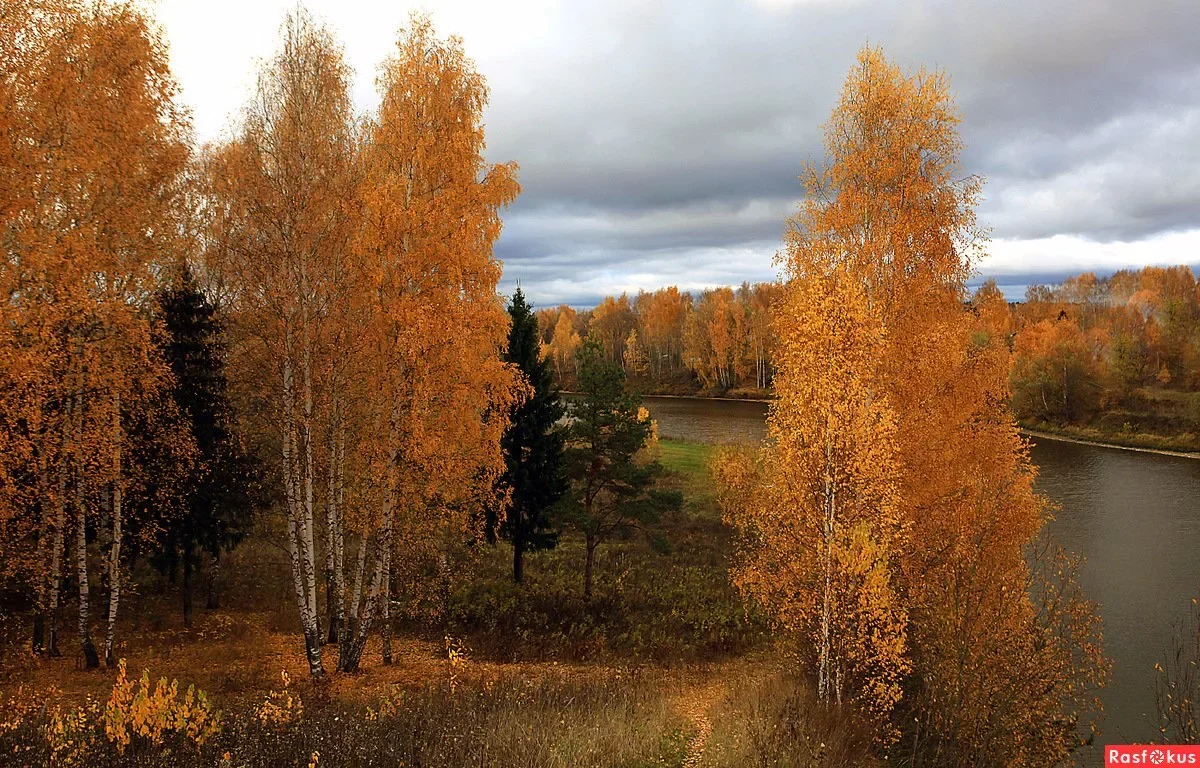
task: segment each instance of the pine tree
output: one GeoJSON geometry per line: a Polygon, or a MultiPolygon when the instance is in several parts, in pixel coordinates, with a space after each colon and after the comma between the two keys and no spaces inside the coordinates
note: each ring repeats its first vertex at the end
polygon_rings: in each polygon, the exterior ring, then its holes
{"type": "Polygon", "coordinates": [[[678,492],[659,491],[653,486],[664,469],[657,461],[646,459],[643,450],[653,438],[654,426],[639,397],[626,391],[624,369],[608,359],[600,342],[590,338],[578,351],[581,398],[570,403],[568,410],[571,420],[564,462],[573,487],[563,506],[565,519],[584,535],[586,552],[584,580],[584,598],[592,597],[595,550],[605,539],[639,530],[655,541],[652,528],[664,511],[680,508],[682,500],[678,492]]]}
{"type": "MultiPolygon", "coordinates": [[[[161,555],[155,560],[165,570],[183,569],[183,604],[185,624],[190,626],[192,610],[193,576],[199,570],[201,553],[206,553],[218,564],[221,553],[230,549],[247,533],[260,495],[254,479],[259,473],[255,457],[247,454],[232,428],[232,411],[228,400],[221,327],[215,308],[200,290],[186,267],[177,283],[161,292],[158,300],[165,331],[161,351],[174,373],[173,398],[183,421],[188,425],[196,446],[196,462],[181,494],[184,498],[182,518],[164,527],[161,555]]],[[[215,592],[210,590],[209,605],[215,607],[215,592]]]]}
{"type": "Polygon", "coordinates": [[[519,287],[509,306],[511,324],[505,360],[518,368],[524,376],[531,390],[528,398],[513,411],[510,423],[501,441],[507,467],[500,483],[512,493],[505,518],[499,527],[499,534],[513,544],[513,580],[520,584],[523,574],[523,557],[526,552],[552,548],[556,545],[558,536],[549,515],[551,510],[567,490],[567,484],[561,469],[565,435],[559,423],[565,412],[548,362],[540,356],[538,322],[519,287]]]}

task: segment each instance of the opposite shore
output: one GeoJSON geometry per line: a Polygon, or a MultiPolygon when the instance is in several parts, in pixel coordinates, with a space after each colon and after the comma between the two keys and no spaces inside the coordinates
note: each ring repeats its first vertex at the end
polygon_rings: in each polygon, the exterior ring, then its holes
{"type": "MultiPolygon", "coordinates": [[[[1126,441],[1114,436],[1105,436],[1101,439],[1096,439],[1082,428],[1074,427],[1054,427],[1047,425],[1030,426],[1024,423],[1019,423],[1020,431],[1024,436],[1089,446],[1191,459],[1200,459],[1200,451],[1191,451],[1160,447],[1145,444],[1150,441],[1171,439],[1156,435],[1141,435],[1135,436],[1126,441]]],[[[773,399],[758,397],[736,397],[645,393],[648,398],[710,401],[770,403],[773,399]]],[[[563,394],[573,396],[574,392],[564,390],[563,394]]]]}

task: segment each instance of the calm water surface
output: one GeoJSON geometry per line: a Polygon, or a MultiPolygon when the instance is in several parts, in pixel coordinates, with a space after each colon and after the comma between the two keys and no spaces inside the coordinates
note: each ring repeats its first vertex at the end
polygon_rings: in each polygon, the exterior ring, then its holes
{"type": "MultiPolygon", "coordinates": [[[[1200,591],[1200,460],[1163,456],[1044,440],[1034,444],[1032,455],[1041,470],[1036,487],[1061,507],[1049,529],[1059,545],[1087,557],[1080,578],[1087,595],[1099,605],[1104,624],[1106,650],[1113,660],[1113,678],[1103,696],[1106,712],[1101,743],[1125,743],[1155,739],[1154,666],[1169,646],[1174,622],[1186,616],[1191,599],[1200,591]]],[[[719,443],[761,439],[765,432],[766,403],[647,397],[646,403],[663,437],[719,443]]]]}

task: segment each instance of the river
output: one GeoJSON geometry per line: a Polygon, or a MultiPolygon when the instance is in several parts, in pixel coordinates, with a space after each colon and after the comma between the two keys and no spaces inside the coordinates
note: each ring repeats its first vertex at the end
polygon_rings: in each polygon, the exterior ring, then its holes
{"type": "MultiPolygon", "coordinates": [[[[1191,600],[1200,590],[1200,460],[1036,439],[1031,456],[1040,469],[1036,488],[1061,507],[1049,528],[1056,543],[1086,558],[1079,577],[1087,596],[1098,604],[1104,623],[1105,650],[1113,661],[1113,678],[1102,696],[1106,712],[1099,743],[1125,743],[1155,740],[1154,666],[1169,648],[1175,622],[1186,616],[1191,600]]],[[[650,397],[645,400],[662,437],[717,443],[759,440],[765,433],[766,403],[752,402],[650,397]]]]}

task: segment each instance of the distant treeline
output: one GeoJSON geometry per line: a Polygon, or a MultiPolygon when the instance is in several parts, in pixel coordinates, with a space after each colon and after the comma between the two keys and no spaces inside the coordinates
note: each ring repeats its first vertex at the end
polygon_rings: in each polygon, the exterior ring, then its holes
{"type": "MultiPolygon", "coordinates": [[[[993,279],[984,283],[969,300],[991,333],[1004,335],[1012,352],[1012,407],[1020,420],[1081,424],[1103,413],[1138,405],[1165,392],[1200,391],[1200,285],[1188,266],[1123,270],[1105,278],[1086,272],[1055,286],[1031,285],[1023,302],[1007,303],[993,279]]],[[[714,288],[694,294],[671,286],[633,296],[606,297],[594,309],[578,311],[566,305],[538,310],[542,349],[566,387],[575,381],[575,350],[589,336],[599,341],[609,359],[624,366],[628,374],[650,391],[710,394],[761,394],[771,387],[774,368],[771,308],[780,290],[777,283],[742,284],[739,288],[714,288]]]]}
{"type": "MultiPolygon", "coordinates": [[[[1013,306],[1010,314],[995,317],[996,330],[1011,335],[1014,360],[1012,375],[1014,406],[1019,416],[1069,421],[1086,417],[1097,410],[1124,405],[1143,388],[1195,391],[1200,385],[1200,288],[1187,265],[1167,268],[1147,267],[1139,271],[1122,270],[1107,278],[1088,273],[1070,278],[1057,287],[1031,286],[1024,302],[1013,306]]],[[[994,283],[981,288],[980,293],[995,291],[994,283]]]]}
{"type": "Polygon", "coordinates": [[[743,284],[737,288],[715,288],[693,295],[674,286],[630,296],[606,297],[593,309],[580,312],[566,305],[537,311],[544,355],[553,362],[558,379],[570,387],[575,377],[575,352],[588,336],[598,340],[609,360],[622,364],[634,381],[658,392],[719,394],[734,393],[756,394],[771,386],[773,342],[770,327],[770,307],[780,288],[776,283],[743,284]]]}

